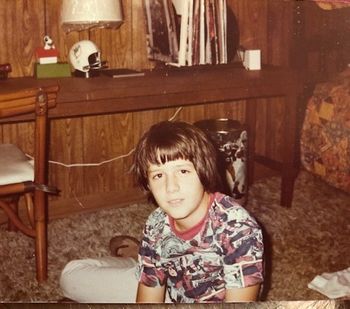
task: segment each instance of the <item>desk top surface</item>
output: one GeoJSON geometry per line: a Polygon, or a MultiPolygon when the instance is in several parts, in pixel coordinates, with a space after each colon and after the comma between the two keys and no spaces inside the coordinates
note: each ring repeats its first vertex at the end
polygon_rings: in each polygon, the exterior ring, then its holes
{"type": "MultiPolygon", "coordinates": [[[[284,68],[268,66],[258,71],[247,71],[241,66],[229,64],[224,65],[177,68],[165,68],[146,71],[144,76],[114,78],[106,76],[93,77],[88,79],[75,77],[46,79],[36,79],[31,77],[15,78],[0,81],[0,93],[9,92],[35,86],[59,85],[60,89],[57,98],[57,107],[50,111],[49,118],[63,118],[88,115],[92,115],[171,107],[241,99],[275,96],[282,96],[295,93],[298,85],[295,72],[284,68]]],[[[20,120],[30,119],[30,116],[22,116],[20,120]]]]}

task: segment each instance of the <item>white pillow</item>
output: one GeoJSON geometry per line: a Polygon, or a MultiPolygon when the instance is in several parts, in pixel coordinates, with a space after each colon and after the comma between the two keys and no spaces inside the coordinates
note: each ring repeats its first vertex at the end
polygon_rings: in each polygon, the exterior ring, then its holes
{"type": "Polygon", "coordinates": [[[25,181],[34,181],[34,169],[33,164],[29,158],[16,146],[12,144],[0,144],[0,185],[3,185],[17,183],[25,181]]]}

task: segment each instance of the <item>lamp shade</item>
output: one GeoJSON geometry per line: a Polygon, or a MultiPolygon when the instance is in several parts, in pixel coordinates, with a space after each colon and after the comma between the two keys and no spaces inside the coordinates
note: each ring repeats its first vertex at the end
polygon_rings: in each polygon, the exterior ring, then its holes
{"type": "Polygon", "coordinates": [[[65,32],[85,30],[93,27],[118,28],[123,21],[122,7],[120,0],[63,0],[61,12],[61,23],[62,27],[65,32]]]}

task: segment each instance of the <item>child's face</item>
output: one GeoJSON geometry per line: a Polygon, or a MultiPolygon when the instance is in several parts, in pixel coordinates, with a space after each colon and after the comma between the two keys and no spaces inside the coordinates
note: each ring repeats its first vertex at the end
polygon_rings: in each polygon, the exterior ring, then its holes
{"type": "Polygon", "coordinates": [[[148,175],[149,188],[155,199],[159,207],[163,209],[167,214],[175,220],[175,225],[180,231],[189,229],[201,220],[205,215],[207,210],[209,199],[209,194],[205,191],[192,162],[187,160],[179,159],[180,160],[169,161],[164,164],[159,165],[153,164],[149,164],[148,175]]]}

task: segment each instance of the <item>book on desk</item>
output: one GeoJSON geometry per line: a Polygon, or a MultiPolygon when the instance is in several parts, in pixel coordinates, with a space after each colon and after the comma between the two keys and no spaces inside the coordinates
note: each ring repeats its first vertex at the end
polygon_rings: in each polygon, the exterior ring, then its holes
{"type": "Polygon", "coordinates": [[[130,77],[143,76],[146,74],[143,72],[131,69],[123,68],[119,68],[121,69],[105,69],[100,71],[101,73],[101,74],[114,78],[123,78],[130,77]]]}

